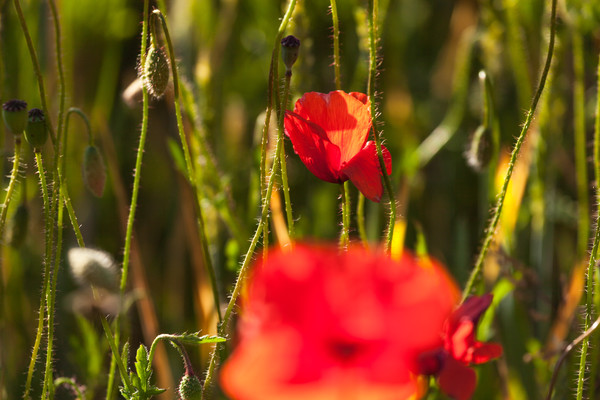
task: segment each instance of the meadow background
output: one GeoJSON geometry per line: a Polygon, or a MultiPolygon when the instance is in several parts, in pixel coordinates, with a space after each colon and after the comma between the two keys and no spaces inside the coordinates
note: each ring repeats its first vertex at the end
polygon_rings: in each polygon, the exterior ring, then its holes
{"type": "MultiPolygon", "coordinates": [[[[406,226],[405,244],[409,248],[423,248],[446,265],[460,286],[464,287],[481,246],[509,156],[534,96],[548,49],[551,2],[539,0],[382,0],[379,5],[378,123],[393,160],[392,184],[397,198],[398,227],[406,226]],[[478,77],[483,69],[491,82],[487,165],[476,172],[464,156],[483,117],[485,92],[478,77]]],[[[88,137],[82,119],[70,117],[65,158],[65,179],[86,246],[106,251],[121,263],[134,174],[141,174],[128,289],[128,307],[122,334],[134,349],[161,333],[186,332],[217,333],[212,291],[203,264],[193,193],[187,181],[170,87],[162,98],[150,102],[148,130],[142,169],[134,171],[142,117],[142,94],[136,84],[144,1],[120,0],[57,0],[67,107],[78,107],[88,116],[94,141],[104,157],[108,177],[103,197],[94,197],[83,185],[81,169],[88,137]]],[[[544,399],[558,355],[582,331],[584,289],[597,212],[593,133],[598,130],[597,91],[598,55],[600,51],[600,1],[566,0],[559,1],[553,62],[537,112],[519,156],[493,246],[486,259],[478,292],[493,291],[494,303],[480,330],[481,336],[503,344],[504,357],[480,368],[476,399],[544,399]]],[[[270,59],[281,18],[286,8],[285,2],[268,0],[174,0],[151,2],[167,16],[183,87],[183,118],[196,170],[207,241],[222,301],[228,296],[260,214],[259,168],[262,127],[267,100],[270,59]]],[[[30,211],[27,237],[18,247],[2,242],[0,293],[0,400],[22,397],[38,321],[45,246],[42,198],[32,150],[25,144],[20,175],[7,215],[10,221],[20,203],[30,211]]],[[[66,376],[85,386],[87,399],[104,398],[110,350],[98,319],[106,306],[81,293],[66,263],[68,249],[79,245],[66,214],[56,297],[54,376],[66,376]]],[[[302,40],[292,79],[290,104],[307,91],[328,92],[335,89],[331,16],[327,0],[299,0],[286,31],[302,40]]],[[[288,176],[298,238],[336,242],[340,230],[339,187],[317,180],[300,161],[286,139],[288,176]]],[[[13,0],[0,0],[0,102],[16,98],[27,100],[29,107],[41,107],[38,83],[13,0]]],[[[366,93],[369,69],[368,2],[360,0],[339,0],[341,89],[366,93]]],[[[39,59],[47,92],[49,119],[55,124],[61,103],[55,32],[48,1],[19,1],[39,59]]],[[[171,388],[164,398],[176,398],[174,388],[184,371],[180,356],[168,345],[157,352],[155,371],[158,386],[171,388]]],[[[379,204],[365,201],[365,234],[372,246],[382,242],[387,222],[388,198],[379,204]]],[[[557,381],[554,399],[574,397],[579,358],[576,350],[568,356],[557,381]]],[[[7,188],[12,164],[14,137],[1,126],[2,186],[7,188]]],[[[584,395],[597,398],[598,335],[592,335],[591,360],[584,395]]],[[[210,345],[187,349],[198,374],[206,370],[210,345]]],[[[33,376],[32,398],[41,396],[44,351],[33,376]]],[[[358,240],[356,217],[357,191],[352,187],[352,239],[358,240]]],[[[53,148],[49,140],[42,153],[52,165],[53,148]]],[[[73,398],[66,388],[58,388],[55,398],[73,398]]]]}

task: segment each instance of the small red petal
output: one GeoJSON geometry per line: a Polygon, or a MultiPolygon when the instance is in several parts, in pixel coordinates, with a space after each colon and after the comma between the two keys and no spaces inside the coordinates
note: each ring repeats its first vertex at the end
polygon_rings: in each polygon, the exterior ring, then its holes
{"type": "Polygon", "coordinates": [[[477,342],[475,344],[471,362],[474,364],[481,364],[501,356],[503,352],[501,345],[494,343],[485,343],[477,342]]]}
{"type": "Polygon", "coordinates": [[[469,400],[475,391],[476,383],[476,376],[475,371],[470,368],[463,365],[450,357],[448,357],[438,378],[439,385],[442,391],[454,399],[459,400],[469,400]]]}
{"type": "MultiPolygon", "coordinates": [[[[342,173],[349,178],[358,189],[362,193],[370,200],[378,203],[381,199],[383,188],[381,178],[381,171],[374,141],[369,141],[361,151],[345,165],[342,166],[342,173]]],[[[389,151],[384,147],[381,148],[384,155],[384,160],[386,163],[386,168],[389,174],[391,171],[391,157],[389,151]]]]}
{"type": "Polygon", "coordinates": [[[342,91],[335,91],[327,94],[314,92],[305,93],[303,97],[296,102],[294,112],[303,118],[320,126],[326,134],[327,138],[340,149],[340,162],[348,162],[363,148],[367,140],[371,125],[370,107],[363,102],[363,98],[359,99],[342,91]]]}
{"type": "Polygon", "coordinates": [[[341,182],[339,175],[331,165],[339,165],[340,152],[338,148],[327,140],[324,131],[316,124],[306,120],[297,114],[287,111],[285,117],[284,122],[286,135],[291,139],[294,150],[301,160],[312,173],[318,178],[328,182],[335,183],[341,182]]]}
{"type": "Polygon", "coordinates": [[[470,321],[466,320],[461,322],[457,329],[452,333],[450,345],[451,348],[447,349],[453,358],[468,365],[471,361],[471,354],[470,350],[475,343],[474,338],[474,324],[470,321]]]}
{"type": "Polygon", "coordinates": [[[350,92],[349,94],[366,105],[369,105],[369,98],[366,94],[358,92],[350,92]]]}

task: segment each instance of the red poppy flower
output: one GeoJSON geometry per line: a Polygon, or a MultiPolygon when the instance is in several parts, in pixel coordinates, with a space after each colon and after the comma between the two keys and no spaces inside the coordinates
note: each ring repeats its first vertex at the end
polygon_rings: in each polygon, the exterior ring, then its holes
{"type": "MultiPolygon", "coordinates": [[[[383,190],[381,179],[382,174],[374,141],[367,141],[372,124],[368,97],[361,93],[346,93],[342,91],[335,91],[327,94],[314,92],[305,93],[296,103],[294,112],[286,111],[284,122],[286,135],[291,139],[295,152],[310,171],[318,178],[333,183],[340,183],[350,180],[369,200],[380,202],[383,190]]],[[[382,145],[387,172],[391,174],[391,157],[389,151],[382,145]]]]}
{"type": "Polygon", "coordinates": [[[420,369],[422,374],[437,375],[438,382],[442,391],[457,400],[467,400],[471,398],[476,386],[476,378],[475,371],[468,366],[484,363],[498,357],[502,354],[502,346],[492,343],[483,343],[476,340],[475,335],[476,327],[480,317],[490,305],[493,297],[490,293],[483,296],[473,296],[466,300],[458,309],[453,312],[444,325],[443,334],[444,343],[442,348],[424,353],[420,357],[420,369]]]}
{"type": "Polygon", "coordinates": [[[458,297],[457,287],[437,263],[425,263],[406,252],[398,262],[381,253],[374,253],[363,248],[351,247],[341,254],[336,247],[318,247],[299,244],[290,252],[275,251],[269,254],[267,262],[258,264],[250,280],[239,326],[239,343],[222,370],[221,379],[223,389],[237,400],[332,400],[354,398],[373,400],[399,400],[417,398],[421,386],[416,376],[417,358],[421,352],[443,345],[440,332],[458,297]]]}

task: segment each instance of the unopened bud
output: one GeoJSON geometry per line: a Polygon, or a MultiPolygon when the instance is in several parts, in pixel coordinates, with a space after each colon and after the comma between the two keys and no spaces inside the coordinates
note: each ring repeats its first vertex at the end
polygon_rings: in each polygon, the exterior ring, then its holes
{"type": "Polygon", "coordinates": [[[300,44],[300,40],[293,35],[289,35],[281,40],[281,52],[283,61],[286,67],[286,73],[291,75],[291,70],[293,65],[296,61],[298,56],[300,44]]]}
{"type": "Polygon", "coordinates": [[[2,105],[2,113],[5,124],[8,130],[12,132],[15,135],[21,135],[25,129],[27,124],[27,103],[22,100],[13,99],[7,102],[2,105]]]}
{"type": "Polygon", "coordinates": [[[96,146],[90,145],[85,149],[83,167],[83,180],[87,188],[97,197],[101,197],[105,188],[106,178],[106,171],[103,159],[101,154],[96,146]]]}
{"type": "Polygon", "coordinates": [[[202,397],[202,385],[198,377],[193,373],[190,374],[186,371],[180,382],[179,387],[180,400],[200,400],[202,397]]]}
{"type": "Polygon", "coordinates": [[[488,164],[492,156],[492,133],[490,129],[482,125],[480,125],[471,137],[465,155],[468,165],[478,172],[481,172],[488,164]]]}
{"type": "Polygon", "coordinates": [[[156,98],[160,98],[166,90],[169,80],[169,62],[166,54],[163,48],[158,48],[152,45],[147,53],[145,62],[143,66],[142,75],[143,81],[146,88],[151,95],[156,98]]]}
{"type": "Polygon", "coordinates": [[[25,137],[29,144],[37,151],[44,145],[47,139],[47,128],[44,114],[42,110],[38,108],[32,108],[28,113],[28,121],[27,126],[25,132],[25,137]]]}
{"type": "Polygon", "coordinates": [[[68,259],[72,275],[77,280],[80,285],[87,285],[105,289],[114,292],[118,290],[118,273],[116,264],[113,258],[106,252],[88,248],[71,248],[68,253],[68,259]]]}

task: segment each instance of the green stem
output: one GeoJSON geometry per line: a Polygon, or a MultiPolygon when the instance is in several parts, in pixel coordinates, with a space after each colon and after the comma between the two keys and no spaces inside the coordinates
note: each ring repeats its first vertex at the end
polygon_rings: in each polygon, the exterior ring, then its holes
{"type": "Polygon", "coordinates": [[[583,38],[581,32],[575,27],[572,31],[572,50],[574,77],[573,100],[574,126],[574,144],[577,188],[578,208],[578,226],[577,249],[577,257],[585,257],[589,239],[590,226],[589,217],[588,184],[586,152],[585,99],[585,87],[583,38]]]}
{"type": "Polygon", "coordinates": [[[519,136],[512,151],[506,174],[497,201],[493,214],[487,229],[485,238],[476,262],[463,292],[462,301],[466,299],[473,289],[476,280],[481,272],[486,255],[496,231],[502,210],[507,190],[518,155],[534,116],[540,98],[543,91],[551,64],[554,48],[556,28],[556,8],[557,0],[551,0],[550,36],[546,61],[541,75],[539,84],[519,136]]]}
{"type": "Polygon", "coordinates": [[[6,196],[2,205],[0,213],[0,239],[4,238],[4,233],[6,222],[7,213],[12,197],[12,195],[18,179],[19,168],[20,164],[21,140],[22,140],[20,136],[15,136],[14,154],[13,165],[9,183],[7,190],[6,196]]]}
{"type": "Polygon", "coordinates": [[[50,216],[50,205],[45,172],[41,152],[37,151],[35,155],[42,193],[43,203],[43,210],[45,225],[45,247],[44,270],[44,279],[42,293],[38,315],[38,326],[28,370],[23,398],[30,399],[29,393],[31,389],[31,383],[33,374],[37,360],[40,345],[44,327],[46,302],[45,301],[50,279],[51,251],[52,234],[50,216]]]}
{"type": "Polygon", "coordinates": [[[371,102],[371,113],[373,134],[378,156],[380,168],[383,176],[384,183],[389,199],[389,219],[386,233],[385,252],[390,250],[396,216],[396,208],[395,199],[390,178],[388,174],[383,155],[380,134],[378,129],[376,120],[377,116],[376,107],[375,89],[374,89],[377,72],[377,60],[378,28],[379,0],[370,0],[369,3],[371,7],[371,13],[369,13],[369,32],[370,42],[369,53],[370,57],[369,68],[368,95],[371,102]]]}
{"type": "Polygon", "coordinates": [[[62,46],[61,33],[57,8],[54,0],[49,0],[52,17],[55,33],[55,47],[57,67],[59,79],[59,105],[57,131],[58,139],[55,150],[57,150],[61,142],[61,136],[65,133],[62,131],[64,114],[65,103],[66,89],[62,59],[62,46]]]}
{"type": "MultiPolygon", "coordinates": [[[[584,93],[583,70],[583,46],[581,34],[577,29],[574,29],[573,55],[574,59],[576,85],[574,89],[574,96],[579,96],[574,99],[574,107],[577,111],[575,115],[576,120],[575,124],[576,129],[583,129],[584,140],[585,138],[585,109],[584,105],[585,99],[584,93]]],[[[594,269],[598,260],[598,247],[600,239],[600,213],[596,223],[595,236],[588,264],[586,276],[586,310],[584,324],[584,331],[589,329],[593,316],[594,286],[594,269]]],[[[600,186],[597,185],[600,180],[600,102],[600,86],[597,93],[597,99],[595,121],[594,144],[594,168],[596,184],[596,208],[600,210],[600,186]]],[[[577,400],[581,399],[583,395],[583,388],[590,341],[586,336],[582,343],[577,381],[577,400]]],[[[598,65],[598,83],[600,83],[600,59],[598,65]]],[[[582,146],[585,156],[585,141],[582,146]]]]}
{"type": "MultiPolygon", "coordinates": [[[[62,249],[63,219],[63,213],[64,209],[63,204],[64,200],[63,195],[62,185],[60,185],[57,201],[58,206],[56,228],[57,232],[56,237],[56,246],[54,256],[54,264],[52,274],[52,282],[47,294],[47,335],[46,358],[46,363],[44,385],[42,393],[42,399],[46,399],[45,394],[48,390],[49,399],[53,399],[54,395],[53,386],[53,373],[52,369],[53,351],[54,327],[55,306],[56,290],[58,274],[61,259],[62,249]]],[[[59,176],[60,174],[60,165],[59,167],[59,176]]]]}
{"type": "Polygon", "coordinates": [[[349,190],[350,186],[348,181],[347,181],[340,185],[341,193],[341,199],[342,221],[342,228],[340,236],[339,245],[340,249],[345,250],[347,249],[349,243],[350,217],[351,208],[350,201],[350,194],[349,190]]]}
{"type": "Polygon", "coordinates": [[[180,105],[179,100],[180,94],[178,70],[175,58],[174,50],[170,36],[168,26],[163,14],[156,8],[152,15],[160,21],[163,29],[170,59],[174,90],[174,103],[178,130],[187,170],[187,179],[191,186],[196,197],[197,209],[197,221],[203,256],[203,260],[210,277],[215,307],[220,323],[222,319],[220,307],[219,288],[218,288],[215,270],[210,255],[207,237],[206,238],[205,226],[202,213],[200,193],[200,187],[191,158],[190,152],[184,130],[180,105]]]}
{"type": "MultiPolygon", "coordinates": [[[[134,173],[134,180],[129,213],[127,222],[125,240],[121,279],[120,284],[120,296],[123,300],[127,285],[133,228],[141,175],[141,168],[148,126],[149,102],[149,96],[146,87],[142,84],[142,96],[143,100],[142,117],[142,123],[134,173]]],[[[109,374],[107,388],[107,399],[111,399],[113,395],[114,380],[115,374],[115,365],[121,368],[119,354],[115,352],[119,344],[119,331],[121,315],[119,314],[114,323],[115,330],[115,341],[109,374]]],[[[144,5],[141,44],[140,55],[141,65],[145,64],[148,30],[149,8],[149,0],[144,0],[144,5]]]]}
{"type": "Polygon", "coordinates": [[[280,110],[277,141],[282,143],[281,147],[280,162],[281,175],[285,206],[288,226],[288,230],[290,238],[293,242],[295,235],[295,229],[291,203],[289,189],[286,158],[284,140],[284,121],[288,98],[292,73],[291,70],[285,73],[285,85],[280,110]]]}
{"type": "Polygon", "coordinates": [[[357,224],[359,236],[364,246],[368,246],[368,241],[365,224],[365,197],[359,191],[357,202],[357,224]]]}
{"type": "Polygon", "coordinates": [[[118,350],[118,345],[117,340],[110,327],[108,323],[104,317],[100,318],[103,329],[108,342],[111,349],[113,358],[117,364],[124,385],[131,394],[133,391],[132,384],[129,378],[127,371],[120,354],[118,350]]]}
{"type": "Polygon", "coordinates": [[[50,114],[48,110],[45,90],[43,77],[33,42],[30,35],[20,4],[19,0],[13,0],[13,2],[21,27],[24,34],[36,76],[40,95],[40,98],[45,117],[47,121],[47,127],[50,133],[51,140],[55,147],[55,152],[57,149],[57,143],[55,139],[55,136],[50,118],[50,114]]]}
{"type": "Polygon", "coordinates": [[[336,0],[330,0],[330,5],[332,17],[333,29],[333,41],[334,61],[333,63],[334,67],[335,81],[335,85],[337,90],[341,90],[341,82],[340,63],[339,40],[339,20],[337,10],[336,0]]]}

